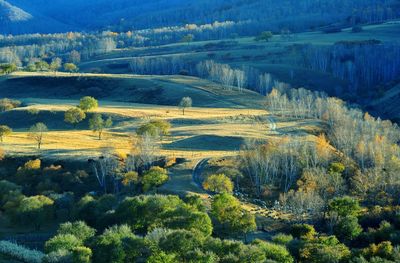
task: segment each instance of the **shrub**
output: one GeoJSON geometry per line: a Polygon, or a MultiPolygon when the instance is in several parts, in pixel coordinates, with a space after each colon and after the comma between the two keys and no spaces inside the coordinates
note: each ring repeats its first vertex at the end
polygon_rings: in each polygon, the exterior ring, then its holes
{"type": "Polygon", "coordinates": [[[151,167],[149,171],[145,172],[143,177],[142,180],[143,186],[143,190],[146,192],[155,187],[161,186],[163,184],[169,180],[169,178],[168,174],[166,170],[160,167],[151,167]]]}
{"type": "Polygon", "coordinates": [[[253,243],[262,249],[267,259],[270,259],[276,262],[283,263],[291,263],[295,261],[289,252],[284,246],[267,242],[261,241],[262,240],[257,240],[253,242],[253,243]]]}
{"type": "Polygon", "coordinates": [[[98,102],[95,98],[88,96],[84,96],[86,97],[81,98],[78,106],[82,111],[87,112],[98,107],[98,102]]]}
{"type": "Polygon", "coordinates": [[[308,239],[312,239],[317,233],[313,226],[312,225],[304,224],[294,224],[291,229],[291,233],[295,238],[308,239]]]}
{"type": "Polygon", "coordinates": [[[229,177],[223,174],[216,174],[208,177],[203,184],[203,187],[207,190],[218,193],[232,193],[234,187],[232,182],[229,177]]]}
{"type": "Polygon", "coordinates": [[[361,234],[363,230],[361,226],[359,225],[358,220],[356,217],[352,216],[348,216],[343,218],[339,221],[339,222],[335,227],[334,231],[336,236],[340,238],[342,240],[352,240],[354,239],[361,234]]]}
{"type": "Polygon", "coordinates": [[[139,135],[143,135],[147,134],[153,137],[169,135],[169,131],[171,127],[170,123],[164,120],[153,120],[143,125],[142,125],[138,128],[137,133],[139,135]]]}
{"type": "Polygon", "coordinates": [[[277,244],[284,245],[286,246],[288,244],[293,240],[293,236],[291,235],[287,235],[282,233],[278,233],[280,234],[277,234],[272,237],[272,241],[277,244]]]}
{"type": "Polygon", "coordinates": [[[89,263],[91,262],[92,252],[90,248],[84,247],[77,247],[73,249],[72,250],[72,254],[73,262],[76,263],[89,263]]]}
{"type": "Polygon", "coordinates": [[[82,221],[72,222],[68,222],[61,224],[57,232],[58,235],[67,235],[69,234],[74,236],[78,239],[84,242],[95,235],[96,230],[88,226],[85,222],[82,221]]]}
{"type": "Polygon", "coordinates": [[[60,250],[66,250],[70,251],[74,248],[82,245],[82,241],[73,235],[69,234],[63,235],[65,234],[60,234],[55,236],[49,240],[45,243],[45,251],[48,253],[54,252],[60,250]]]}
{"type": "Polygon", "coordinates": [[[61,249],[50,253],[46,255],[43,259],[43,263],[71,263],[72,261],[72,254],[70,251],[61,249]]]}

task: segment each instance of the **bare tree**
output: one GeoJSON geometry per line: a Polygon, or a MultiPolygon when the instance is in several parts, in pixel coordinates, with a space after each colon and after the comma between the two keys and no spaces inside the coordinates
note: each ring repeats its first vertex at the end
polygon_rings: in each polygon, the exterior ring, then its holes
{"type": "Polygon", "coordinates": [[[41,146],[43,142],[43,139],[44,135],[48,130],[47,126],[43,123],[39,122],[32,126],[29,131],[29,136],[36,141],[38,149],[41,149],[41,146]]]}
{"type": "Polygon", "coordinates": [[[234,74],[236,83],[238,89],[241,93],[245,85],[246,81],[246,76],[244,71],[240,70],[234,70],[234,74]]]}
{"type": "Polygon", "coordinates": [[[92,159],[88,161],[92,167],[94,173],[99,184],[103,189],[104,193],[107,193],[107,178],[109,177],[113,180],[114,186],[114,192],[118,192],[117,176],[116,175],[119,164],[117,157],[113,153],[111,149],[105,149],[97,159],[92,159]]]}
{"type": "Polygon", "coordinates": [[[182,110],[183,115],[185,115],[185,109],[188,108],[192,107],[192,99],[189,97],[185,97],[180,101],[179,106],[182,110]]]}
{"type": "Polygon", "coordinates": [[[159,146],[158,142],[159,140],[153,136],[149,134],[145,133],[137,138],[134,146],[133,151],[137,157],[137,162],[139,163],[135,165],[141,165],[146,169],[150,168],[151,166],[157,159],[159,151],[159,146]]]}

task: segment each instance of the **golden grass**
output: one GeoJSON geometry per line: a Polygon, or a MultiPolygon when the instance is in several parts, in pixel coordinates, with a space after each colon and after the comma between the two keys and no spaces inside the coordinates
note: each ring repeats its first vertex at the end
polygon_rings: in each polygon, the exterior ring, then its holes
{"type": "Polygon", "coordinates": [[[120,149],[124,152],[128,152],[132,144],[132,139],[128,134],[120,133],[105,133],[102,140],[98,140],[97,135],[90,131],[51,131],[44,134],[42,149],[38,151],[36,141],[31,138],[30,137],[28,132],[17,132],[6,138],[3,143],[3,147],[8,154],[31,155],[42,154],[47,157],[58,158],[64,157],[65,158],[71,157],[80,158],[86,158],[100,153],[102,149],[111,147],[116,149],[120,149]]]}
{"type": "MultiPolygon", "coordinates": [[[[167,137],[161,142],[161,155],[193,159],[236,155],[238,149],[224,150],[213,150],[210,144],[210,149],[196,149],[196,145],[188,145],[181,149],[167,146],[177,141],[198,136],[218,136],[224,145],[223,138],[228,137],[242,139],[247,138],[269,140],[279,140],[283,135],[275,131],[269,130],[268,125],[259,121],[254,121],[255,117],[265,116],[267,112],[263,110],[249,109],[205,108],[192,108],[187,110],[185,115],[182,115],[182,111],[175,107],[137,104],[109,103],[102,102],[102,106],[95,111],[105,114],[119,115],[137,122],[126,121],[120,125],[128,125],[128,128],[124,126],[116,127],[117,132],[112,129],[105,133],[102,140],[97,140],[97,135],[88,130],[49,131],[45,134],[42,149],[38,151],[34,140],[30,138],[28,131],[19,131],[6,138],[2,146],[7,153],[22,155],[40,154],[45,157],[56,158],[87,158],[100,153],[103,148],[111,147],[123,154],[130,153],[133,144],[134,132],[139,124],[155,118],[178,122],[171,130],[171,136],[167,137]],[[119,131],[126,128],[126,132],[119,131]],[[194,124],[189,123],[194,120],[194,124]]],[[[27,111],[33,108],[42,111],[64,111],[72,106],[67,104],[34,104],[17,110],[27,111]]],[[[278,129],[284,128],[293,129],[316,129],[318,126],[302,127],[295,121],[287,121],[281,122],[277,121],[278,129]]],[[[299,132],[299,136],[312,140],[312,136],[299,132]]],[[[51,102],[51,100],[32,100],[38,102],[51,102]]],[[[194,138],[190,143],[197,142],[194,138]]]]}
{"type": "MultiPolygon", "coordinates": [[[[15,72],[7,78],[20,78],[38,76],[53,78],[82,77],[111,78],[118,78],[129,79],[134,84],[142,85],[135,80],[148,80],[155,85],[163,86],[173,94],[181,89],[201,90],[204,98],[212,98],[217,107],[194,107],[186,110],[186,114],[182,116],[182,112],[177,106],[166,106],[108,101],[100,101],[100,107],[95,112],[123,118],[124,122],[114,129],[107,131],[103,140],[98,140],[95,134],[90,131],[63,131],[50,131],[45,136],[42,150],[38,153],[34,141],[30,139],[26,130],[19,130],[5,140],[2,147],[10,154],[41,154],[46,157],[60,158],[68,156],[80,158],[86,158],[99,153],[103,147],[113,147],[123,154],[129,152],[132,146],[132,137],[137,126],[151,119],[163,119],[174,123],[171,132],[171,137],[164,139],[161,154],[192,159],[210,157],[217,157],[236,154],[234,150],[215,150],[219,147],[207,149],[204,145],[196,150],[196,144],[181,148],[168,147],[181,140],[184,145],[186,139],[194,137],[188,143],[197,143],[195,136],[199,136],[199,144],[204,135],[217,140],[219,144],[225,144],[224,137],[243,139],[247,138],[269,140],[279,140],[283,133],[269,130],[268,124],[260,121],[269,113],[262,109],[263,97],[251,91],[238,92],[234,90],[224,89],[219,85],[209,81],[192,77],[178,76],[143,76],[127,74],[56,73],[42,72],[15,72]]],[[[77,104],[75,100],[24,98],[23,101],[30,106],[16,109],[18,111],[27,111],[31,110],[63,112],[77,104]]],[[[317,129],[318,124],[300,124],[296,121],[277,120],[277,128],[294,135],[305,137],[308,131],[317,129]]]]}

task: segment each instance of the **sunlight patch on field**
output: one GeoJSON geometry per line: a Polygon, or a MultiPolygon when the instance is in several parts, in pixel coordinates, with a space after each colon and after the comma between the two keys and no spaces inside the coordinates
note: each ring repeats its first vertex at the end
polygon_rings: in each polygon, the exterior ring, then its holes
{"type": "MultiPolygon", "coordinates": [[[[192,159],[196,158],[217,157],[236,154],[246,139],[251,139],[268,141],[277,140],[286,135],[305,137],[309,136],[308,132],[319,128],[317,123],[303,123],[293,120],[277,120],[277,131],[270,130],[268,124],[262,121],[268,113],[263,110],[241,109],[205,108],[192,108],[187,110],[184,116],[181,110],[175,107],[135,104],[115,104],[100,107],[95,111],[106,115],[115,116],[122,116],[127,120],[105,132],[102,140],[98,140],[97,135],[89,130],[51,130],[45,134],[42,149],[37,151],[34,139],[30,138],[27,129],[21,130],[6,138],[2,146],[7,153],[21,155],[42,155],[49,158],[64,158],[68,157],[82,159],[89,158],[100,154],[104,148],[113,148],[125,154],[131,151],[134,140],[136,127],[152,119],[165,119],[172,123],[171,135],[166,137],[160,142],[161,148],[160,155],[192,159]]],[[[20,111],[28,111],[34,109],[41,111],[55,111],[62,112],[68,109],[72,105],[60,104],[34,104],[25,108],[16,109],[20,111]]]]}

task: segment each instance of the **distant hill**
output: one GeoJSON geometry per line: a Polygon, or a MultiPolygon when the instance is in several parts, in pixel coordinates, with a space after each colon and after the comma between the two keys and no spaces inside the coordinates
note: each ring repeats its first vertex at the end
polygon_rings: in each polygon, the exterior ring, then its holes
{"type": "Polygon", "coordinates": [[[0,34],[13,34],[36,33],[48,33],[65,32],[71,30],[78,29],[69,25],[64,24],[56,19],[43,15],[38,9],[40,9],[38,5],[36,5],[37,8],[29,11],[14,4],[9,1],[0,0],[0,34]]]}
{"type": "MultiPolygon", "coordinates": [[[[288,27],[294,30],[302,30],[331,24],[350,23],[355,21],[376,22],[400,16],[400,5],[398,0],[310,0],[306,1],[290,0],[198,0],[194,1],[178,0],[151,0],[147,1],[137,0],[83,0],[6,0],[17,10],[21,10],[22,14],[32,14],[35,18],[32,24],[27,24],[23,29],[19,28],[15,31],[47,33],[57,31],[76,30],[80,31],[109,29],[117,31],[121,31],[196,23],[200,24],[211,23],[215,21],[244,21],[251,22],[253,27],[264,29],[277,30],[288,27]],[[45,23],[35,21],[45,21],[45,23]]],[[[4,33],[4,28],[0,28],[0,33],[4,33]]],[[[7,3],[2,0],[0,2],[7,3]]]]}
{"type": "Polygon", "coordinates": [[[29,20],[33,18],[32,15],[17,7],[12,5],[4,0],[0,0],[0,25],[6,25],[6,24],[18,22],[25,21],[29,20]]]}

